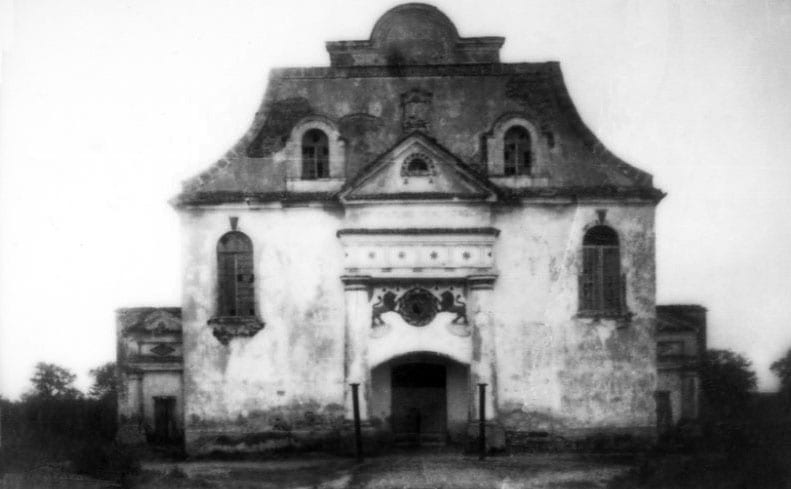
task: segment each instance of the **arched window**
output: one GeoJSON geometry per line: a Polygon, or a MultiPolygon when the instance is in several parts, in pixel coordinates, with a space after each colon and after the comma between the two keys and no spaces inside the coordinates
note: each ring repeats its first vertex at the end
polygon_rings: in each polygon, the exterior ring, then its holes
{"type": "Polygon", "coordinates": [[[253,262],[253,251],[251,239],[243,233],[236,231],[232,231],[222,236],[217,246],[219,292],[219,316],[254,316],[254,285],[253,262]]]}
{"type": "Polygon", "coordinates": [[[523,126],[515,126],[508,129],[504,136],[504,175],[513,175],[530,174],[532,163],[531,138],[529,132],[523,126]]]}
{"type": "Polygon", "coordinates": [[[617,314],[622,312],[624,306],[622,281],[620,267],[620,259],[619,240],[617,234],[612,228],[602,225],[597,225],[587,231],[583,240],[583,260],[582,273],[580,277],[580,311],[587,312],[617,314]]]}
{"type": "Polygon", "coordinates": [[[302,142],[302,179],[306,179],[329,178],[329,147],[327,135],[322,131],[318,129],[310,129],[303,135],[302,142]]]}

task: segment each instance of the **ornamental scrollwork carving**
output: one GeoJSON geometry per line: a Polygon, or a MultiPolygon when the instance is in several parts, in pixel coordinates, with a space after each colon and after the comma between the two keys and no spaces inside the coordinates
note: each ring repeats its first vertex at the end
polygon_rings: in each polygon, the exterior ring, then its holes
{"type": "Polygon", "coordinates": [[[237,337],[252,337],[259,331],[264,328],[265,324],[253,316],[221,316],[212,318],[207,322],[212,328],[213,334],[222,345],[227,346],[231,339],[237,337]]]}
{"type": "MultiPolygon", "coordinates": [[[[394,312],[400,315],[406,323],[418,327],[426,326],[434,320],[438,313],[445,312],[453,315],[449,326],[453,327],[454,334],[466,333],[467,319],[467,309],[462,294],[455,291],[453,286],[435,286],[433,291],[423,287],[411,287],[398,296],[399,287],[393,290],[381,289],[381,293],[376,295],[377,300],[372,306],[372,327],[377,330],[382,328],[386,324],[381,315],[388,312],[394,312]]],[[[382,330],[379,334],[386,334],[382,330]]]]}
{"type": "Polygon", "coordinates": [[[409,290],[399,298],[397,311],[408,324],[419,327],[429,324],[434,318],[439,310],[439,301],[436,296],[426,289],[420,288],[414,288],[409,290]]]}

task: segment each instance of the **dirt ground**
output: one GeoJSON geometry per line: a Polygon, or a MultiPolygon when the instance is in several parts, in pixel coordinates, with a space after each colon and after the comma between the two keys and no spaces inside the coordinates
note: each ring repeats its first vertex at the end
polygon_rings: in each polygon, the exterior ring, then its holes
{"type": "Polygon", "coordinates": [[[526,454],[490,457],[483,461],[458,453],[403,453],[368,459],[360,464],[348,459],[326,458],[256,462],[192,462],[144,464],[142,473],[132,481],[132,487],[143,489],[174,489],[187,488],[228,489],[311,488],[331,489],[460,488],[491,488],[506,489],[529,488],[578,489],[607,487],[609,482],[629,469],[630,463],[622,459],[565,454],[526,454]]]}

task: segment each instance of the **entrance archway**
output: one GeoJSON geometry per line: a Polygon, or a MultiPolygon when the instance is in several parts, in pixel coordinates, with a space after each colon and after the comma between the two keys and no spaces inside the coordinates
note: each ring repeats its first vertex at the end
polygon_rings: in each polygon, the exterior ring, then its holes
{"type": "Polygon", "coordinates": [[[372,369],[371,411],[373,416],[383,421],[392,432],[396,441],[408,445],[444,444],[448,441],[463,441],[469,414],[469,366],[435,353],[417,352],[397,357],[372,369]]]}

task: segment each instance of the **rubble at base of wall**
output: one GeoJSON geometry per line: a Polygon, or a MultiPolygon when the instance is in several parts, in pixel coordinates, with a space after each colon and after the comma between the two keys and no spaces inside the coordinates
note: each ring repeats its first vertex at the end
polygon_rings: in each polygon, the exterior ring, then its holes
{"type": "MultiPolygon", "coordinates": [[[[507,446],[506,432],[500,423],[494,422],[485,422],[486,451],[493,453],[500,452],[505,450],[507,446]]],[[[480,426],[478,421],[468,423],[464,446],[466,452],[475,452],[479,450],[479,442],[480,438],[479,433],[480,426]]]]}
{"type": "MultiPolygon", "coordinates": [[[[276,430],[252,433],[215,434],[193,435],[185,447],[191,457],[208,458],[231,458],[253,456],[282,455],[317,452],[353,456],[356,450],[354,430],[345,428],[333,430],[300,430],[282,431],[276,430]]],[[[645,451],[656,444],[656,438],[650,430],[618,430],[606,431],[585,430],[564,434],[539,431],[507,431],[496,423],[486,422],[486,449],[489,454],[531,452],[595,452],[624,453],[645,451]]],[[[363,453],[367,456],[382,454],[397,449],[431,445],[410,442],[393,435],[390,431],[365,426],[362,430],[363,453]]],[[[463,439],[448,440],[447,445],[451,447],[455,446],[467,453],[478,452],[478,423],[470,423],[463,439]]]]}
{"type": "Polygon", "coordinates": [[[147,441],[145,433],[138,423],[124,423],[119,426],[116,435],[116,439],[120,444],[127,445],[144,445],[147,441]]]}
{"type": "MultiPolygon", "coordinates": [[[[199,457],[217,457],[255,455],[267,455],[318,452],[351,455],[355,454],[355,441],[353,428],[324,430],[276,430],[246,433],[192,434],[186,444],[186,451],[189,455],[199,457]]],[[[393,445],[393,438],[390,432],[365,426],[362,430],[363,449],[366,454],[382,453],[393,445]]]]}
{"type": "Polygon", "coordinates": [[[509,452],[638,452],[647,450],[656,444],[656,435],[651,429],[622,430],[595,430],[591,429],[567,433],[562,433],[543,431],[505,431],[505,438],[506,447],[509,452]]]}

